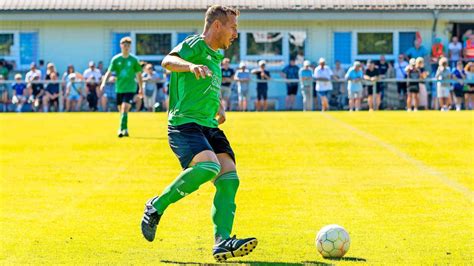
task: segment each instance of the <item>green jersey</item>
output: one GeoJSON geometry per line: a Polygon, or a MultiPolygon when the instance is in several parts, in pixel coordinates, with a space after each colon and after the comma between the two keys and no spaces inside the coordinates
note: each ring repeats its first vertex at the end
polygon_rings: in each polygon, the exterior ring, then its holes
{"type": "Polygon", "coordinates": [[[171,55],[176,55],[185,60],[195,64],[207,66],[212,73],[212,76],[204,78],[196,79],[194,73],[188,72],[172,72],[169,86],[169,114],[168,119],[169,125],[176,126],[193,122],[203,126],[215,128],[218,126],[216,115],[219,109],[220,101],[220,88],[222,77],[220,64],[224,56],[217,51],[212,50],[205,42],[202,36],[196,35],[192,35],[187,38],[170,52],[171,55]]]}
{"type": "Polygon", "coordinates": [[[116,78],[115,89],[116,93],[135,93],[137,90],[137,84],[135,80],[136,74],[142,71],[141,67],[137,58],[131,54],[126,58],[123,57],[121,53],[112,58],[110,65],[108,70],[116,73],[116,78]]]}

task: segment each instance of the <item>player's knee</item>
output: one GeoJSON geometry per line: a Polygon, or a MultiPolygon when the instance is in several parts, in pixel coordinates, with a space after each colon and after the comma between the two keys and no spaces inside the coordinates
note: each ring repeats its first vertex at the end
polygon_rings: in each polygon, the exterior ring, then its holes
{"type": "Polygon", "coordinates": [[[201,170],[203,175],[207,181],[211,180],[216,177],[219,173],[221,169],[221,165],[217,162],[209,161],[203,161],[205,162],[200,162],[195,165],[194,168],[197,168],[201,170]]]}

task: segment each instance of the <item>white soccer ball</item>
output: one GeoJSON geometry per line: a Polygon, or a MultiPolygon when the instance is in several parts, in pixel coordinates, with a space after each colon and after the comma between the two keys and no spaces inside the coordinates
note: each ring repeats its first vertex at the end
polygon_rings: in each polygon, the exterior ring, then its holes
{"type": "Polygon", "coordinates": [[[350,245],[350,239],[349,235],[346,230],[342,227],[338,225],[332,224],[324,227],[319,231],[316,237],[316,245],[319,252],[324,258],[341,258],[346,254],[349,249],[350,245]]]}

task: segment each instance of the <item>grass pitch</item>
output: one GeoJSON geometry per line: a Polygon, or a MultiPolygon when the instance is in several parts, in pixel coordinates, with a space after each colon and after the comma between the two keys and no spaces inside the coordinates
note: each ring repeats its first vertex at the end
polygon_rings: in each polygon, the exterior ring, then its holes
{"type": "MultiPolygon", "coordinates": [[[[353,264],[471,264],[474,260],[474,218],[473,213],[474,141],[473,112],[421,112],[295,113],[228,113],[228,121],[222,126],[236,153],[241,184],[237,198],[237,210],[234,231],[239,237],[256,236],[260,244],[251,255],[234,261],[250,265],[353,264]],[[351,247],[345,259],[338,261],[322,259],[315,247],[316,232],[325,225],[333,223],[344,226],[351,236],[351,247]]],[[[214,263],[211,252],[213,242],[210,212],[214,189],[211,184],[204,184],[198,192],[169,207],[160,224],[155,242],[149,243],[142,238],[139,226],[145,201],[163,190],[181,170],[167,143],[165,114],[133,113],[129,116],[130,138],[118,139],[115,134],[119,123],[118,113],[56,113],[52,114],[1,114],[0,122],[0,264],[133,264],[214,263]]]]}

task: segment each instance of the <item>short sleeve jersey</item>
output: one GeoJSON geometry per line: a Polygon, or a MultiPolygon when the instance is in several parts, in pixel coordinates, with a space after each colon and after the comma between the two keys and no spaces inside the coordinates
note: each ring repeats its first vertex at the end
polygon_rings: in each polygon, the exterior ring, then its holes
{"type": "Polygon", "coordinates": [[[222,74],[220,64],[224,56],[217,51],[212,50],[205,42],[202,36],[196,35],[190,35],[170,52],[171,55],[176,55],[185,60],[192,63],[207,66],[213,75],[203,78],[197,80],[193,72],[172,72],[169,87],[169,105],[168,124],[174,126],[180,125],[193,122],[206,127],[216,128],[218,125],[216,118],[220,103],[220,88],[222,80],[222,74]]]}
{"type": "Polygon", "coordinates": [[[130,54],[128,57],[124,58],[121,53],[112,58],[110,65],[108,70],[116,73],[116,78],[115,89],[116,93],[135,93],[137,90],[137,84],[135,80],[136,74],[142,70],[138,59],[134,56],[130,54]]]}
{"type": "MultiPolygon", "coordinates": [[[[222,77],[225,78],[231,78],[234,74],[235,73],[233,69],[231,68],[226,69],[222,68],[222,77]]],[[[224,82],[223,81],[222,86],[226,86],[227,87],[231,86],[231,83],[229,82],[224,82]]]]}

